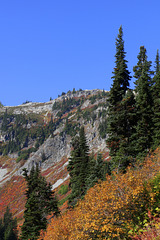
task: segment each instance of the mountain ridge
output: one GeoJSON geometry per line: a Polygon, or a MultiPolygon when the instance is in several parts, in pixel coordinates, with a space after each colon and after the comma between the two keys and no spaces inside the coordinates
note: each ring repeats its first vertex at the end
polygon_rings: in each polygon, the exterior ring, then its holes
{"type": "MultiPolygon", "coordinates": [[[[74,136],[78,134],[79,128],[83,125],[85,129],[86,136],[90,151],[90,154],[97,155],[100,151],[106,161],[109,157],[109,151],[106,147],[106,137],[101,137],[99,128],[100,124],[106,121],[107,115],[106,115],[108,91],[94,89],[96,90],[84,90],[73,92],[69,91],[68,93],[46,103],[28,103],[20,105],[16,107],[4,107],[0,109],[0,126],[1,146],[2,150],[0,158],[0,174],[1,178],[0,185],[0,192],[8,185],[13,184],[14,179],[19,179],[14,183],[18,186],[23,173],[23,168],[30,170],[33,165],[39,164],[42,173],[51,184],[54,190],[69,181],[69,176],[67,170],[67,166],[70,155],[71,147],[71,141],[74,136]],[[16,135],[20,133],[22,134],[17,136],[21,139],[20,150],[16,151],[11,148],[7,154],[4,154],[6,149],[9,145],[15,144],[17,140],[16,135]],[[28,155],[27,159],[23,158],[26,151],[28,155]],[[6,119],[7,123],[4,129],[4,120],[6,119]],[[24,134],[28,134],[24,140],[23,137],[24,134]],[[5,118],[5,114],[8,114],[5,118]],[[26,138],[28,139],[26,144],[26,138]]],[[[24,203],[20,205],[16,211],[12,213],[21,219],[24,208],[24,203]]],[[[16,201],[20,201],[24,192],[23,186],[21,196],[15,197],[14,201],[10,203],[14,210],[16,201]]],[[[6,205],[2,200],[4,194],[0,193],[0,205],[3,214],[6,205]]]]}

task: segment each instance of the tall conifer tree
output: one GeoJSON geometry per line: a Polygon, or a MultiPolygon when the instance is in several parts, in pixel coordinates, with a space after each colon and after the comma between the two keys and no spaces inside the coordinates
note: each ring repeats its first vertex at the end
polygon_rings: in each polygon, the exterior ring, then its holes
{"type": "Polygon", "coordinates": [[[121,160],[119,163],[120,157],[117,158],[117,154],[122,156],[124,155],[120,153],[124,147],[124,139],[127,139],[125,145],[128,144],[131,133],[130,132],[131,127],[128,125],[132,122],[127,120],[129,119],[128,112],[128,105],[132,106],[134,103],[134,97],[131,91],[126,95],[129,89],[129,82],[131,78],[130,73],[127,66],[127,60],[125,59],[126,53],[124,50],[123,32],[122,25],[119,29],[119,33],[116,42],[116,53],[115,58],[116,58],[114,71],[113,72],[113,83],[111,88],[109,97],[108,102],[109,102],[108,115],[108,127],[107,131],[108,135],[107,144],[110,150],[110,154],[112,158],[113,168],[124,164],[123,163],[124,159],[121,158],[121,160]]]}
{"type": "Polygon", "coordinates": [[[69,199],[69,204],[74,206],[78,199],[79,199],[84,195],[85,195],[87,188],[87,181],[89,165],[89,149],[86,138],[84,130],[84,127],[81,127],[80,131],[79,136],[76,136],[76,137],[72,142],[73,149],[71,153],[71,157],[67,168],[69,172],[70,176],[70,184],[72,191],[72,192],[69,199]]]}
{"type": "Polygon", "coordinates": [[[153,110],[153,115],[154,131],[153,129],[154,135],[154,145],[157,146],[160,144],[160,62],[159,51],[157,50],[156,58],[155,63],[155,68],[153,82],[153,86],[152,90],[153,94],[153,103],[154,101],[153,110]]]}
{"type": "Polygon", "coordinates": [[[119,143],[117,151],[115,155],[113,158],[112,164],[113,168],[117,167],[123,170],[125,170],[128,165],[133,163],[135,161],[134,154],[133,140],[133,136],[135,132],[134,126],[136,125],[136,120],[135,101],[135,97],[133,91],[130,89],[128,89],[125,95],[119,105],[118,122],[119,132],[118,130],[119,138],[119,143]]]}
{"type": "Polygon", "coordinates": [[[152,84],[153,84],[151,76],[153,73],[150,68],[151,68],[151,61],[147,60],[146,50],[143,45],[140,48],[140,52],[138,55],[138,61],[137,65],[133,68],[134,74],[134,78],[136,79],[135,83],[136,105],[137,124],[135,128],[136,133],[134,134],[134,138],[135,154],[141,156],[142,154],[142,156],[150,149],[152,141],[152,129],[153,125],[152,121],[153,113],[152,109],[153,105],[152,92],[152,84]]]}
{"type": "Polygon", "coordinates": [[[0,240],[16,240],[18,239],[17,228],[17,220],[16,218],[14,219],[11,212],[10,211],[9,207],[7,207],[2,220],[1,218],[0,221],[0,240]]]}
{"type": "Polygon", "coordinates": [[[109,162],[104,162],[103,157],[102,159],[102,154],[100,153],[98,153],[97,158],[96,160],[93,154],[90,156],[89,167],[89,172],[87,180],[87,185],[88,189],[92,187],[100,180],[102,180],[102,181],[106,179],[106,174],[110,172],[108,171],[107,173],[107,167],[109,167],[109,162]]]}
{"type": "Polygon", "coordinates": [[[24,176],[27,183],[27,187],[26,194],[27,200],[25,206],[24,218],[24,222],[21,229],[22,230],[21,239],[23,240],[27,240],[31,239],[34,240],[38,239],[40,232],[41,229],[45,230],[47,225],[47,215],[52,214],[57,215],[59,212],[57,205],[57,201],[53,194],[54,194],[51,189],[51,185],[46,182],[45,178],[41,176],[40,171],[38,166],[37,164],[36,169],[33,167],[30,172],[30,174],[29,175],[26,169],[24,169],[24,176]]]}

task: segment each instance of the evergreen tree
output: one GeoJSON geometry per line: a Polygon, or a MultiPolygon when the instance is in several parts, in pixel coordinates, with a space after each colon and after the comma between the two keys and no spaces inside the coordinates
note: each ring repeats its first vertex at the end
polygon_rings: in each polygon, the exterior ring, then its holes
{"type": "Polygon", "coordinates": [[[37,164],[36,168],[33,167],[30,172],[30,174],[28,174],[28,170],[24,169],[24,176],[27,183],[27,187],[26,194],[27,200],[25,206],[24,218],[24,222],[21,229],[22,230],[21,239],[24,240],[34,240],[38,239],[40,232],[41,229],[45,230],[47,226],[47,215],[52,214],[57,215],[59,212],[57,205],[57,201],[51,189],[51,185],[46,182],[45,178],[41,176],[40,171],[38,166],[37,164]]]}
{"type": "Polygon", "coordinates": [[[159,51],[157,50],[156,58],[155,63],[155,69],[153,81],[153,89],[152,87],[153,95],[153,103],[154,101],[153,110],[153,114],[154,131],[153,129],[154,135],[153,133],[154,139],[154,145],[155,147],[159,145],[160,143],[160,64],[159,51]]]}
{"type": "Polygon", "coordinates": [[[84,195],[85,195],[87,188],[87,182],[89,161],[89,148],[87,144],[86,135],[85,137],[84,127],[81,127],[79,136],[76,137],[72,142],[73,150],[71,153],[71,157],[67,168],[69,172],[70,176],[70,186],[72,190],[72,192],[69,199],[69,204],[74,206],[78,199],[79,199],[84,195]]]}
{"type": "Polygon", "coordinates": [[[160,60],[159,51],[157,48],[157,51],[155,63],[155,74],[157,74],[160,70],[160,60]]]}
{"type": "Polygon", "coordinates": [[[17,234],[17,222],[16,218],[14,219],[13,220],[12,213],[10,211],[9,206],[8,208],[7,206],[6,211],[4,214],[3,219],[0,219],[0,239],[3,240],[16,240],[18,239],[17,234]]]}
{"type": "Polygon", "coordinates": [[[146,50],[143,45],[140,48],[140,52],[138,56],[138,61],[137,65],[133,68],[134,74],[134,78],[136,79],[135,84],[136,104],[137,124],[135,128],[134,141],[134,146],[135,154],[138,155],[142,156],[150,149],[152,140],[152,129],[153,125],[152,120],[153,114],[152,109],[153,105],[152,92],[152,86],[153,84],[151,76],[154,73],[150,70],[151,66],[151,61],[147,60],[146,50]]]}
{"type": "Polygon", "coordinates": [[[134,94],[132,90],[128,89],[125,95],[119,105],[118,119],[118,123],[119,131],[118,129],[119,139],[119,143],[118,148],[115,155],[113,156],[111,161],[112,165],[112,168],[116,168],[121,169],[125,171],[126,167],[130,164],[131,164],[135,161],[134,154],[133,136],[135,132],[134,126],[135,126],[137,121],[135,107],[135,98],[134,94]]]}
{"type": "Polygon", "coordinates": [[[112,86],[110,90],[110,97],[109,95],[110,103],[111,105],[117,104],[117,102],[121,101],[127,90],[129,86],[129,82],[131,78],[130,76],[130,72],[128,70],[127,64],[127,60],[125,59],[126,53],[124,50],[124,45],[123,34],[122,25],[119,29],[119,33],[117,38],[116,39],[116,51],[115,58],[116,58],[114,71],[113,72],[113,77],[112,75],[113,82],[112,86]]]}
{"type": "MultiPolygon", "coordinates": [[[[133,109],[134,101],[134,96],[130,89],[129,91],[130,72],[128,71],[127,62],[125,58],[126,53],[124,50],[124,46],[122,26],[121,25],[118,36],[116,40],[116,53],[115,58],[116,58],[114,70],[112,80],[113,78],[113,83],[110,92],[108,102],[109,102],[108,113],[108,124],[107,131],[108,135],[107,144],[110,150],[110,154],[112,158],[113,167],[119,166],[123,164],[123,159],[120,164],[117,161],[117,154],[119,155],[120,152],[126,151],[125,147],[129,142],[131,134],[131,130],[132,126],[129,126],[132,122],[131,118],[133,118],[133,111],[128,112],[130,108],[133,109]]],[[[125,154],[129,156],[129,153],[125,154]]]]}
{"type": "Polygon", "coordinates": [[[92,187],[100,180],[105,180],[107,171],[106,165],[104,161],[103,162],[102,154],[99,153],[97,157],[97,159],[95,159],[93,155],[90,156],[89,167],[88,173],[89,172],[87,180],[87,187],[88,189],[92,187]]]}
{"type": "Polygon", "coordinates": [[[104,180],[107,172],[109,173],[109,164],[104,163],[103,159],[101,154],[98,154],[96,161],[93,155],[89,156],[89,146],[88,146],[84,130],[84,127],[81,127],[80,131],[79,136],[77,136],[72,140],[72,144],[73,150],[71,151],[71,155],[67,169],[69,171],[70,177],[70,186],[72,191],[69,198],[69,204],[70,206],[74,206],[77,202],[77,200],[83,197],[88,189],[93,186],[99,181],[97,180],[104,180]]]}

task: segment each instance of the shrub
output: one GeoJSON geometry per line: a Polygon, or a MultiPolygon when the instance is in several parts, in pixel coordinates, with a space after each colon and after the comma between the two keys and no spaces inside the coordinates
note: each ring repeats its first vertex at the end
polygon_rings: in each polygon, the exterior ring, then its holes
{"type": "Polygon", "coordinates": [[[58,194],[63,195],[67,193],[68,191],[68,185],[62,185],[59,190],[58,193],[58,194]]]}

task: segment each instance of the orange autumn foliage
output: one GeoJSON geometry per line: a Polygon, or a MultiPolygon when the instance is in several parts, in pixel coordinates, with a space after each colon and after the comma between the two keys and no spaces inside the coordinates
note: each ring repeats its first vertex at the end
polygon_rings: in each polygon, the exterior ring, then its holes
{"type": "Polygon", "coordinates": [[[18,219],[22,219],[23,215],[23,211],[25,202],[25,196],[26,184],[23,177],[19,176],[14,176],[6,183],[4,187],[0,189],[0,218],[2,218],[4,214],[6,207],[9,206],[13,215],[13,217],[17,217],[18,219]]]}
{"type": "Polygon", "coordinates": [[[79,202],[75,209],[68,211],[60,217],[52,219],[46,231],[41,239],[48,240],[77,240],[84,239],[82,240],[97,239],[125,239],[126,236],[133,235],[133,230],[130,234],[130,230],[134,229],[133,217],[136,212],[140,212],[144,209],[142,208],[151,206],[154,201],[154,193],[150,198],[150,202],[147,203],[147,206],[143,206],[146,204],[141,195],[144,189],[144,182],[147,181],[157,175],[160,171],[160,162],[159,151],[157,150],[156,156],[152,156],[146,160],[146,162],[141,165],[137,165],[136,169],[128,168],[126,174],[124,174],[113,172],[112,176],[106,176],[106,181],[100,182],[88,191],[84,199],[79,202]]]}

